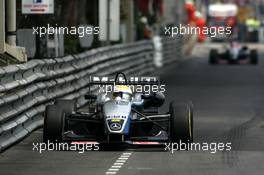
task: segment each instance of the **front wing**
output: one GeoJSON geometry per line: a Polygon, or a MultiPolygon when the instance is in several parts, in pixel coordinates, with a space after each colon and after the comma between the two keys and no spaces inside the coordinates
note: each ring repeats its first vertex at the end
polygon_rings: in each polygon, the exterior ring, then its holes
{"type": "Polygon", "coordinates": [[[96,133],[90,133],[88,132],[84,134],[77,134],[71,130],[67,130],[63,132],[63,141],[70,142],[85,142],[108,143],[118,143],[123,144],[121,143],[132,145],[157,145],[165,143],[169,140],[168,127],[169,120],[170,116],[169,114],[161,114],[159,115],[153,115],[143,119],[132,120],[130,125],[131,125],[129,134],[127,135],[116,134],[110,135],[104,133],[104,120],[94,119],[85,119],[79,115],[79,117],[74,117],[74,121],[80,123],[81,125],[86,124],[84,125],[90,124],[95,125],[97,124],[100,131],[96,133]],[[140,130],[142,128],[146,128],[147,126],[151,128],[148,133],[141,133],[140,130]],[[113,135],[116,139],[116,136],[121,137],[118,139],[111,140],[111,138],[113,135]]]}

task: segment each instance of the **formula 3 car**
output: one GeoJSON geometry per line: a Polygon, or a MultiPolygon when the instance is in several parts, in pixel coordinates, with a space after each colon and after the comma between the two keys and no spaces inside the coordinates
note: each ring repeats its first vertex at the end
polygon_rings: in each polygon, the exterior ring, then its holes
{"type": "Polygon", "coordinates": [[[234,42],[230,42],[230,47],[226,49],[222,52],[220,54],[217,49],[211,49],[209,55],[209,64],[228,64],[226,63],[233,64],[250,64],[254,65],[258,64],[258,55],[257,50],[253,49],[253,50],[248,49],[248,47],[246,46],[242,46],[238,43],[234,42]]]}
{"type": "MultiPolygon", "coordinates": [[[[159,113],[159,108],[163,105],[165,98],[164,94],[160,92],[152,93],[148,95],[137,93],[133,93],[125,76],[123,73],[118,73],[115,78],[114,87],[114,91],[109,94],[99,93],[96,95],[89,93],[84,97],[88,100],[88,106],[82,110],[77,110],[75,100],[58,99],[53,105],[48,105],[46,108],[44,121],[43,138],[45,142],[59,142],[94,141],[101,144],[123,143],[137,145],[155,145],[162,144],[169,142],[193,142],[193,111],[191,103],[179,103],[171,102],[168,113],[159,113]],[[118,77],[124,76],[125,82],[123,83],[118,83],[118,77]]],[[[98,82],[99,85],[111,84],[111,82],[98,82]]],[[[141,84],[146,84],[146,82],[141,82],[141,84]]]]}

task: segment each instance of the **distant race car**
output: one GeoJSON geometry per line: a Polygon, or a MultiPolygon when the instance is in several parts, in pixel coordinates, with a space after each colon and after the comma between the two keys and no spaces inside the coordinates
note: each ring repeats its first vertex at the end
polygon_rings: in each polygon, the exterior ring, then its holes
{"type": "Polygon", "coordinates": [[[254,50],[249,50],[247,46],[242,46],[239,44],[235,42],[231,42],[230,46],[231,47],[227,49],[226,48],[224,52],[220,53],[215,49],[211,49],[209,55],[209,64],[223,64],[227,63],[232,64],[251,64],[255,65],[258,64],[258,55],[257,50],[253,49],[254,50]]]}
{"type": "MultiPolygon", "coordinates": [[[[114,84],[114,91],[109,94],[101,93],[96,95],[88,93],[85,97],[89,105],[84,110],[76,110],[76,104],[74,100],[59,99],[52,105],[48,105],[45,112],[43,136],[45,142],[74,142],[78,141],[83,142],[95,142],[100,144],[123,143],[135,145],[160,145],[169,142],[193,142],[193,111],[191,103],[170,103],[169,112],[165,113],[159,113],[159,108],[163,105],[165,98],[164,94],[160,92],[153,93],[149,95],[137,93],[132,93],[131,89],[129,85],[134,83],[128,81],[123,73],[118,73],[115,78],[114,82],[101,82],[91,83],[91,85],[103,85],[114,84]],[[117,82],[121,75],[125,81],[123,82],[117,82]]],[[[136,82],[134,84],[147,84],[151,82],[136,82]]]]}

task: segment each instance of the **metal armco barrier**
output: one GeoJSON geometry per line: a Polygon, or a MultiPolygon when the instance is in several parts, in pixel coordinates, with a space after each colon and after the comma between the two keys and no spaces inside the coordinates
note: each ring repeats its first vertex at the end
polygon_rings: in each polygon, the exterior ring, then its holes
{"type": "MultiPolygon", "coordinates": [[[[72,55],[61,58],[34,60],[28,62],[24,64],[14,65],[0,68],[0,152],[23,138],[39,127],[43,125],[43,115],[46,105],[52,104],[56,98],[76,99],[77,103],[77,107],[81,107],[85,105],[86,101],[83,96],[89,91],[89,75],[111,75],[118,71],[122,71],[128,75],[141,75],[151,73],[155,68],[153,62],[153,58],[154,50],[152,41],[141,41],[130,44],[122,45],[117,45],[95,49],[76,55],[72,55]]],[[[169,63],[181,57],[181,44],[180,39],[170,39],[166,38],[162,39],[163,49],[163,60],[164,64],[169,63]]]]}
{"type": "Polygon", "coordinates": [[[169,64],[173,62],[178,60],[183,57],[183,54],[182,49],[185,43],[184,39],[179,37],[182,37],[180,36],[178,37],[173,39],[169,37],[166,37],[162,38],[163,56],[163,65],[169,64]]]}

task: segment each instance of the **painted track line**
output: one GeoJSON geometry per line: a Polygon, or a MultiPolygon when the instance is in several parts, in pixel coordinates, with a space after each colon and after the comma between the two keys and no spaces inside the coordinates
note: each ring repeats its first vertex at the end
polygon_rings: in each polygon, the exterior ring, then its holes
{"type": "Polygon", "coordinates": [[[119,160],[119,159],[115,161],[118,163],[123,163],[127,161],[125,160],[119,160]]]}
{"type": "Polygon", "coordinates": [[[117,174],[117,173],[122,167],[128,159],[132,154],[132,152],[126,152],[122,153],[119,157],[113,164],[105,173],[106,174],[117,174]]]}

